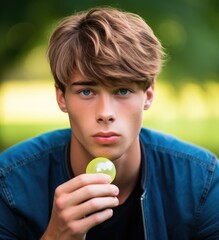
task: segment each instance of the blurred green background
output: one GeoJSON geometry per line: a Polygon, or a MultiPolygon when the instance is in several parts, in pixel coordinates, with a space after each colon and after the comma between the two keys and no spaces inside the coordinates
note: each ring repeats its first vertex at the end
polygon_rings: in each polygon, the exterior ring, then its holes
{"type": "Polygon", "coordinates": [[[219,16],[219,0],[152,0],[144,1],[140,0],[128,1],[119,0],[115,1],[63,0],[47,0],[17,1],[5,1],[0,3],[0,138],[0,151],[22,140],[56,128],[64,128],[69,126],[67,116],[59,110],[55,100],[53,82],[45,54],[48,40],[51,32],[58,20],[77,11],[96,6],[109,5],[136,13],[142,16],[152,28],[164,46],[168,57],[162,72],[157,80],[155,99],[151,109],[144,114],[143,125],[152,128],[169,133],[183,139],[207,148],[219,156],[219,16]]]}

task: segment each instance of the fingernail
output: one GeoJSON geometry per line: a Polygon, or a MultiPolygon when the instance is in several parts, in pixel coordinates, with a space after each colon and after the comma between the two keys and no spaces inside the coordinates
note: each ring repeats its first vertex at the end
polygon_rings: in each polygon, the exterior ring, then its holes
{"type": "Polygon", "coordinates": [[[119,190],[116,186],[114,193],[117,195],[119,194],[119,190]]]}
{"type": "Polygon", "coordinates": [[[107,183],[111,183],[112,180],[111,176],[107,175],[106,174],[106,179],[107,183]]]}

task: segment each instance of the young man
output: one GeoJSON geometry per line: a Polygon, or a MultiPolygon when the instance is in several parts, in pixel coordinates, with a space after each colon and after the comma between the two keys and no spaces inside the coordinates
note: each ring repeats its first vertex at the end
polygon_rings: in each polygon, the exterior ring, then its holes
{"type": "Polygon", "coordinates": [[[152,130],[141,128],[143,111],[149,108],[153,100],[155,79],[161,68],[163,52],[161,45],[150,28],[139,16],[111,8],[96,8],[64,19],[57,27],[50,40],[48,54],[51,68],[55,81],[57,102],[61,110],[69,115],[71,129],[59,130],[42,135],[19,144],[2,153],[0,159],[0,239],[86,239],[90,240],[143,239],[152,240],[219,239],[219,162],[213,154],[205,150],[152,130]],[[115,164],[117,172],[115,180],[110,185],[110,177],[104,174],[85,174],[86,165],[94,158],[100,156],[107,157],[115,164]]]}

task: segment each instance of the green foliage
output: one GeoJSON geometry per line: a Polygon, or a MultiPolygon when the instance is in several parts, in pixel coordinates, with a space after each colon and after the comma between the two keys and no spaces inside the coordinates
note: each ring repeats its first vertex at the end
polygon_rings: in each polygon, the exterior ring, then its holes
{"type": "MultiPolygon", "coordinates": [[[[143,126],[151,128],[171,134],[181,139],[204,147],[210,150],[219,156],[218,142],[219,130],[219,83],[210,82],[203,87],[190,83],[186,84],[178,91],[170,85],[163,82],[158,82],[155,88],[155,99],[150,109],[144,112],[143,121],[143,126]]],[[[60,111],[56,105],[53,85],[48,81],[32,81],[27,84],[25,81],[20,82],[16,81],[8,82],[3,84],[0,90],[0,101],[3,108],[0,109],[0,115],[1,119],[0,126],[0,151],[1,151],[19,142],[47,131],[56,129],[69,127],[68,119],[66,115],[60,111]]]]}
{"type": "MultiPolygon", "coordinates": [[[[45,55],[46,47],[51,31],[58,20],[77,11],[97,6],[109,5],[140,14],[152,28],[161,41],[167,53],[167,59],[163,70],[159,78],[165,80],[162,91],[158,90],[156,99],[161,103],[154,106],[150,117],[144,117],[144,125],[163,131],[208,148],[219,155],[218,144],[219,129],[218,124],[219,105],[218,100],[219,64],[219,0],[150,0],[146,1],[138,0],[133,1],[121,0],[80,0],[49,0],[13,1],[2,1],[0,8],[0,82],[4,83],[10,80],[25,80],[40,79],[51,78],[45,55]],[[168,81],[168,89],[164,86],[168,81]]],[[[25,123],[9,123],[0,121],[0,151],[20,141],[44,132],[61,127],[67,127],[61,123],[25,123]]],[[[7,106],[1,104],[0,117],[7,106]]],[[[0,92],[3,85],[0,85],[0,92]]]]}
{"type": "Polygon", "coordinates": [[[209,77],[218,80],[219,70],[219,14],[219,2],[215,0],[186,0],[172,0],[168,1],[164,0],[151,0],[147,1],[137,0],[134,1],[116,0],[107,1],[99,0],[88,1],[54,0],[43,1],[45,0],[31,1],[24,0],[22,1],[2,1],[0,9],[0,33],[1,37],[0,42],[0,79],[8,78],[8,72],[13,68],[21,61],[31,49],[39,45],[46,44],[53,24],[61,18],[74,12],[96,6],[109,5],[127,10],[139,14],[148,22],[162,42],[168,55],[167,63],[161,76],[176,85],[181,84],[186,79],[191,78],[198,82],[203,81],[207,81],[209,77]]]}

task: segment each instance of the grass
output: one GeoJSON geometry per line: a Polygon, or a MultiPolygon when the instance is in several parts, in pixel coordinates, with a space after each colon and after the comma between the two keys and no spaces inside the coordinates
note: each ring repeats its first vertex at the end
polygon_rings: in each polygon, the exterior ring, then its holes
{"type": "Polygon", "coordinates": [[[195,121],[190,121],[186,119],[181,119],[183,120],[176,120],[167,122],[157,121],[149,121],[145,120],[143,125],[175,136],[181,139],[192,143],[208,149],[214,153],[218,156],[219,156],[218,138],[219,134],[219,124],[218,119],[211,119],[195,121]]]}
{"type": "MultiPolygon", "coordinates": [[[[146,119],[144,117],[143,126],[148,127],[157,130],[173,135],[184,140],[201,146],[208,149],[213,152],[219,157],[218,139],[219,133],[218,119],[211,119],[199,121],[190,121],[185,119],[181,120],[166,121],[146,119]]],[[[0,151],[2,151],[10,146],[15,144],[28,138],[30,138],[40,134],[44,132],[51,131],[57,129],[69,127],[68,124],[60,123],[47,123],[45,124],[5,124],[0,126],[1,133],[0,137],[1,142],[0,151]]]]}
{"type": "MultiPolygon", "coordinates": [[[[148,127],[168,133],[182,139],[207,148],[219,156],[219,94],[219,85],[217,81],[210,81],[206,84],[202,86],[192,83],[185,83],[180,89],[176,89],[170,84],[160,81],[156,86],[155,97],[152,108],[144,113],[143,126],[148,127]]],[[[48,80],[18,81],[17,80],[6,82],[0,86],[0,102],[1,106],[0,111],[0,151],[23,140],[54,129],[68,127],[67,116],[60,111],[56,103],[54,91],[53,82],[48,80]]]]}

